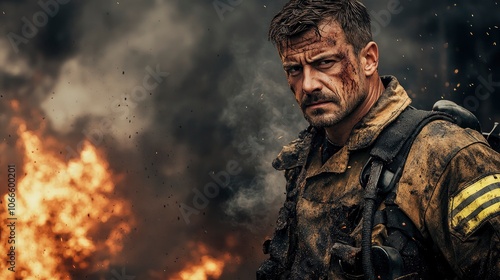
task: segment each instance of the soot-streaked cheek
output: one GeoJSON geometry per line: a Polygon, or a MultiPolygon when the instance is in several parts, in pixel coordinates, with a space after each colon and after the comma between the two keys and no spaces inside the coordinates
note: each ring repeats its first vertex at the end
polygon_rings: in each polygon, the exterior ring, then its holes
{"type": "Polygon", "coordinates": [[[357,82],[352,78],[356,76],[357,70],[356,68],[351,61],[347,59],[343,59],[341,62],[341,72],[339,73],[339,77],[341,81],[342,85],[342,88],[343,92],[356,92],[358,88],[357,82]]]}

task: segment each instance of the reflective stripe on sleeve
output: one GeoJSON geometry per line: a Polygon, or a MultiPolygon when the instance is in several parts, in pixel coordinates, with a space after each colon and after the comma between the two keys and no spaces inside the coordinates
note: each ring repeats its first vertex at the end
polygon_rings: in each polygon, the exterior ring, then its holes
{"type": "Polygon", "coordinates": [[[452,198],[450,205],[451,227],[464,235],[468,235],[481,225],[483,221],[484,221],[496,214],[500,213],[500,174],[495,174],[484,177],[464,189],[452,198]]]}

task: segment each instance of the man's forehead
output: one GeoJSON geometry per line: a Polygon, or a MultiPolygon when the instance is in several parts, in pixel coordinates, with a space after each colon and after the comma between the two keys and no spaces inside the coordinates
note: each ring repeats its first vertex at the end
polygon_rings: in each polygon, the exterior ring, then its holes
{"type": "Polygon", "coordinates": [[[289,45],[283,48],[281,52],[281,55],[282,59],[291,58],[296,55],[299,54],[303,53],[307,53],[313,56],[322,52],[327,49],[331,49],[332,45],[322,42],[317,41],[317,42],[308,41],[308,42],[298,45],[299,44],[293,45],[289,45]]]}
{"type": "Polygon", "coordinates": [[[345,43],[345,37],[343,32],[338,23],[332,20],[318,26],[319,35],[315,30],[310,30],[292,38],[282,46],[280,53],[282,59],[301,53],[306,52],[313,54],[322,52],[324,50],[334,48],[339,44],[345,43]]]}

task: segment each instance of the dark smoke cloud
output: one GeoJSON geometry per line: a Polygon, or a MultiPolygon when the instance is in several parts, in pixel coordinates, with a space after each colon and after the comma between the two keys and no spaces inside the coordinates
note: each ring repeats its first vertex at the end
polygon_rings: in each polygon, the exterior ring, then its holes
{"type": "MultiPolygon", "coordinates": [[[[230,262],[221,279],[253,279],[255,269],[264,258],[260,248],[265,237],[270,235],[284,196],[283,174],[273,170],[270,163],[281,147],[293,139],[306,124],[288,89],[276,51],[267,40],[267,30],[270,19],[287,1],[99,1],[72,1],[60,6],[60,11],[31,39],[16,52],[6,36],[10,31],[21,35],[24,17],[30,19],[42,8],[34,1],[1,1],[0,6],[0,55],[1,123],[6,127],[10,119],[8,100],[19,99],[24,109],[23,115],[30,118],[32,109],[41,113],[29,121],[35,128],[40,119],[48,122],[47,133],[64,142],[60,150],[66,153],[66,146],[74,147],[85,138],[105,150],[113,171],[127,177],[119,184],[117,192],[131,202],[138,223],[125,242],[123,254],[112,262],[113,268],[127,267],[127,272],[141,279],[173,277],[188,262],[197,262],[201,256],[194,256],[190,243],[203,242],[215,257],[227,252],[240,257],[240,262],[230,262]],[[207,206],[197,209],[192,203],[197,191],[203,192],[206,185],[217,183],[216,178],[226,178],[227,186],[218,188],[218,194],[208,199],[207,206]],[[162,71],[161,81],[141,95],[134,91],[152,71],[147,68],[162,71]],[[191,215],[187,225],[180,209],[184,204],[198,211],[191,215]],[[221,177],[228,169],[228,164],[236,164],[238,172],[226,177],[221,177]]],[[[378,0],[365,3],[372,14],[381,18],[378,22],[380,31],[375,37],[381,52],[380,73],[396,75],[414,99],[414,106],[428,109],[437,99],[448,98],[464,106],[465,100],[477,102],[476,113],[487,128],[500,119],[498,84],[485,99],[486,89],[475,95],[481,80],[500,82],[498,5],[494,0],[480,5],[430,1],[399,1],[401,11],[386,18],[389,0],[378,0]]],[[[14,148],[13,130],[2,134],[6,146],[14,148]]],[[[98,272],[101,277],[110,277],[110,271],[98,272]]]]}

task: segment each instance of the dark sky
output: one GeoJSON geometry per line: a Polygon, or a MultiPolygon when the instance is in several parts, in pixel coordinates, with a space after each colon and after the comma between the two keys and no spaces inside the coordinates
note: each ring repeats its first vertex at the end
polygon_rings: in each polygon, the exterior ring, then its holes
{"type": "MultiPolygon", "coordinates": [[[[68,147],[75,147],[86,138],[104,153],[111,172],[124,175],[126,179],[118,182],[116,195],[130,203],[136,223],[134,229],[123,242],[123,251],[117,256],[110,256],[110,269],[103,271],[74,271],[75,279],[84,275],[112,279],[112,269],[126,268],[127,273],[141,279],[172,279],[189,264],[198,264],[204,255],[227,261],[221,279],[253,279],[255,270],[265,257],[261,252],[262,241],[271,234],[275,219],[284,197],[284,175],[272,169],[271,162],[281,147],[293,139],[307,125],[287,86],[277,53],[266,37],[270,20],[287,1],[254,0],[136,1],[40,1],[54,4],[43,7],[36,1],[4,1],[0,3],[0,124],[8,128],[13,114],[8,105],[11,100],[18,100],[23,114],[32,130],[45,123],[45,133],[60,140],[59,154],[68,159],[68,147]],[[207,251],[198,252],[199,244],[205,244],[207,251]]],[[[500,22],[498,1],[440,1],[378,0],[365,3],[372,16],[374,39],[380,47],[380,74],[394,74],[410,94],[416,107],[430,109],[434,102],[443,98],[452,100],[474,112],[481,120],[484,130],[491,130],[494,121],[500,121],[500,22]]],[[[0,164],[4,166],[10,161],[20,162],[12,136],[17,133],[11,128],[0,132],[3,153],[0,164]]]]}

